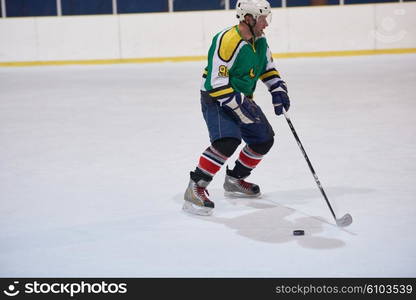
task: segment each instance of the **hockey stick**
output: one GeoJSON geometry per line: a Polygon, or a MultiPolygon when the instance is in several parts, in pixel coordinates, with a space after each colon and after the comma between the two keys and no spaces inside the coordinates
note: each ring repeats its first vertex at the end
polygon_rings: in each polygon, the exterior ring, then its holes
{"type": "Polygon", "coordinates": [[[298,145],[302,152],[304,157],[315,180],[315,181],[319,188],[336,222],[337,226],[341,227],[345,227],[351,224],[352,222],[352,216],[348,213],[346,214],[342,217],[338,219],[337,218],[328,199],[324,190],[308,157],[297,134],[288,114],[284,108],[283,112],[287,122],[296,140],[298,145]]]}

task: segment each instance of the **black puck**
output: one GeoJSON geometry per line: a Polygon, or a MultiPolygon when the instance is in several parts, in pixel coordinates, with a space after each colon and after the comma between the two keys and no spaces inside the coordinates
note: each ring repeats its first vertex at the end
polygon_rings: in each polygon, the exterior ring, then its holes
{"type": "Polygon", "coordinates": [[[294,230],[293,233],[293,235],[297,236],[301,236],[304,235],[304,230],[294,230]]]}

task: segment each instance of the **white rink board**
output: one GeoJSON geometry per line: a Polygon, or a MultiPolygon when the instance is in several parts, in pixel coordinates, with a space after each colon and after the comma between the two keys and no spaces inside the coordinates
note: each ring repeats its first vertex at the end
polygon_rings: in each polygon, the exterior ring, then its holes
{"type": "Polygon", "coordinates": [[[201,15],[189,13],[165,14],[149,14],[119,15],[120,19],[122,58],[153,57],[190,56],[200,52],[203,47],[203,35],[201,35],[201,15]]]}
{"type": "Polygon", "coordinates": [[[36,60],[38,57],[38,49],[37,45],[38,39],[36,25],[36,20],[33,18],[18,19],[14,18],[10,19],[0,19],[0,61],[27,61],[36,60]]]}
{"type": "MultiPolygon", "coordinates": [[[[231,11],[216,11],[112,15],[101,16],[49,17],[0,19],[0,62],[17,61],[113,59],[128,58],[192,56],[206,56],[213,35],[224,28],[236,24],[235,13],[231,11]]],[[[416,48],[416,2],[387,4],[286,8],[273,9],[272,25],[268,30],[269,43],[273,53],[359,50],[398,48],[416,48]]]]}
{"type": "Polygon", "coordinates": [[[359,6],[354,5],[342,7],[332,6],[323,7],[319,9],[303,8],[288,10],[289,27],[289,52],[308,52],[353,50],[374,49],[374,39],[368,34],[374,27],[374,6],[370,5],[359,6]]]}
{"type": "Polygon", "coordinates": [[[34,60],[60,60],[64,58],[68,60],[80,60],[90,57],[96,59],[109,59],[120,56],[119,47],[119,43],[118,18],[114,16],[100,16],[82,17],[78,16],[70,17],[66,16],[59,18],[54,17],[40,18],[36,19],[38,30],[38,59],[34,60]]]}

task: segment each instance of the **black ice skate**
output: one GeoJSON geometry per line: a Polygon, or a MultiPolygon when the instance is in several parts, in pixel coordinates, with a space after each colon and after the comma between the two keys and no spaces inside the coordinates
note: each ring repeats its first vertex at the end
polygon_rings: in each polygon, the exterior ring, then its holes
{"type": "Polygon", "coordinates": [[[227,174],[225,177],[225,181],[223,185],[223,186],[225,190],[225,195],[231,197],[253,197],[253,198],[261,196],[260,189],[258,185],[253,183],[248,182],[244,180],[246,178],[237,178],[230,175],[230,172],[227,168],[227,174]]]}
{"type": "Polygon", "coordinates": [[[207,216],[212,215],[214,206],[214,202],[213,202],[208,198],[209,194],[206,188],[209,182],[203,180],[199,180],[197,184],[192,178],[190,181],[184,195],[185,202],[183,206],[183,210],[189,213],[207,216]]]}

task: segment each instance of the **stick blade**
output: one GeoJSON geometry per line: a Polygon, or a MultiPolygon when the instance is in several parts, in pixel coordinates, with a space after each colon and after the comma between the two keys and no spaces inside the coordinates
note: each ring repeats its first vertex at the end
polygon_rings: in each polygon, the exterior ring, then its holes
{"type": "Polygon", "coordinates": [[[345,227],[350,225],[351,224],[353,220],[351,215],[347,213],[342,217],[338,219],[336,219],[336,222],[337,226],[341,227],[345,227]]]}

